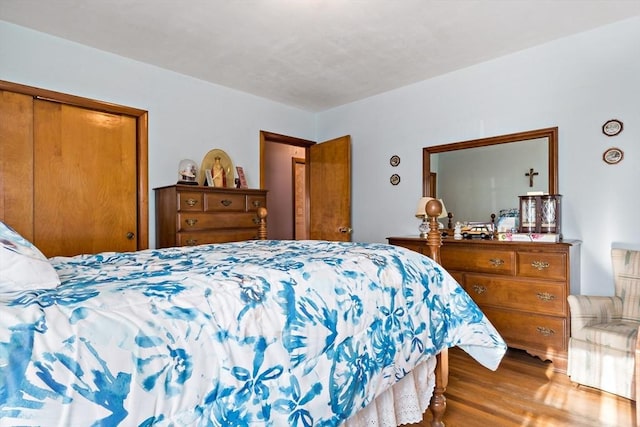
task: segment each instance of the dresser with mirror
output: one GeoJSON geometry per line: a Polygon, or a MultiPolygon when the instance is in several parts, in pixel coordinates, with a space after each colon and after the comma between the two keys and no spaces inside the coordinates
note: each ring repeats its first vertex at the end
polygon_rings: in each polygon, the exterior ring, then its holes
{"type": "MultiPolygon", "coordinates": [[[[566,371],[570,321],[567,295],[579,292],[580,258],[580,244],[579,240],[565,239],[557,243],[520,242],[474,239],[454,240],[452,230],[446,230],[441,251],[441,263],[467,291],[500,333],[510,347],[524,350],[533,356],[552,361],[554,370],[566,371]]],[[[428,147],[423,148],[423,195],[442,199],[448,211],[453,213],[453,222],[489,221],[493,214],[518,208],[518,196],[534,191],[558,195],[558,128],[554,127],[428,147]]],[[[427,250],[426,240],[416,236],[388,237],[389,243],[423,253],[427,250]]]]}

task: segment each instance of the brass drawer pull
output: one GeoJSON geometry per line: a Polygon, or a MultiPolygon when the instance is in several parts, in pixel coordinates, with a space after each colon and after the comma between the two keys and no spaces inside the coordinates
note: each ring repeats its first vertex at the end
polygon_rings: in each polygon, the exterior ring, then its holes
{"type": "Polygon", "coordinates": [[[489,259],[490,264],[494,267],[499,267],[503,265],[504,264],[504,260],[496,258],[491,258],[493,259],[489,259]]]}
{"type": "Polygon", "coordinates": [[[253,204],[253,206],[257,208],[258,207],[262,206],[262,202],[259,200],[254,200],[252,204],[253,204]]]}
{"type": "Polygon", "coordinates": [[[226,207],[230,206],[232,203],[232,201],[227,199],[224,199],[220,201],[221,204],[226,207]]]}
{"type": "Polygon", "coordinates": [[[260,219],[258,217],[254,217],[253,219],[252,217],[252,221],[254,224],[258,224],[260,223],[260,219]]]}
{"type": "Polygon", "coordinates": [[[199,202],[197,201],[199,200],[190,198],[190,199],[185,200],[185,202],[188,206],[192,207],[196,205],[199,202]]]}
{"type": "Polygon", "coordinates": [[[184,221],[190,226],[194,226],[198,221],[197,219],[189,218],[184,221]]]}
{"type": "Polygon", "coordinates": [[[549,328],[539,326],[537,327],[536,328],[538,333],[545,336],[551,336],[555,334],[555,331],[549,328]]]}
{"type": "Polygon", "coordinates": [[[532,267],[538,270],[542,270],[548,268],[549,268],[550,264],[548,262],[542,261],[532,261],[531,264],[532,267]]]}
{"type": "Polygon", "coordinates": [[[556,296],[547,292],[538,292],[537,294],[537,298],[543,301],[552,301],[556,299],[556,296]]]}
{"type": "Polygon", "coordinates": [[[197,245],[197,239],[188,239],[186,242],[187,245],[189,246],[193,246],[197,245]]]}
{"type": "Polygon", "coordinates": [[[476,284],[477,285],[473,285],[473,290],[478,294],[482,294],[486,292],[487,290],[487,288],[485,286],[476,284]]]}

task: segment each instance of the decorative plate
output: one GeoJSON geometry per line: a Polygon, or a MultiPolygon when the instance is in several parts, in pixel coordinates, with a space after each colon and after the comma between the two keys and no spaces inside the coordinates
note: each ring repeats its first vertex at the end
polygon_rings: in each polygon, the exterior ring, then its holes
{"type": "Polygon", "coordinates": [[[390,158],[390,162],[391,166],[395,167],[399,165],[400,163],[400,157],[396,155],[394,155],[390,158]]]}
{"type": "Polygon", "coordinates": [[[390,181],[392,185],[398,185],[400,182],[400,177],[398,174],[394,174],[390,176],[390,181]]]}
{"type": "Polygon", "coordinates": [[[602,131],[605,135],[609,136],[613,136],[617,135],[622,132],[623,128],[623,123],[620,121],[616,119],[611,119],[604,123],[602,127],[602,131]]]}
{"type": "Polygon", "coordinates": [[[220,162],[224,169],[226,174],[226,188],[235,188],[235,168],[229,156],[222,149],[213,149],[208,152],[203,159],[198,175],[198,181],[199,185],[206,185],[205,170],[211,170],[214,164],[216,157],[220,157],[220,162]]]}
{"type": "Polygon", "coordinates": [[[618,148],[613,147],[608,149],[603,153],[603,161],[608,164],[612,164],[611,165],[619,163],[623,159],[624,155],[623,151],[622,150],[618,148]]]}

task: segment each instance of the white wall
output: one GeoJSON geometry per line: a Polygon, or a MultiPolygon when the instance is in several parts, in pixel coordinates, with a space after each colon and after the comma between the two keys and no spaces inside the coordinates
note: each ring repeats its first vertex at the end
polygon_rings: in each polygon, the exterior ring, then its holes
{"type": "MultiPolygon", "coordinates": [[[[262,129],[308,139],[325,140],[345,134],[353,135],[353,238],[357,241],[384,241],[387,236],[416,234],[418,221],[412,216],[422,190],[421,147],[554,126],[559,126],[560,192],[563,196],[563,225],[565,237],[582,239],[582,293],[610,294],[613,288],[610,277],[609,249],[613,241],[640,243],[640,228],[635,223],[640,207],[637,187],[640,176],[640,18],[636,18],[491,61],[315,115],[16,26],[0,21],[0,79],[149,110],[149,187],[175,183],[178,160],[187,157],[199,162],[210,148],[224,149],[236,164],[244,166],[251,186],[258,186],[259,172],[258,130],[262,129]],[[609,118],[621,119],[626,127],[620,135],[609,139],[600,132],[601,125],[609,118]],[[625,159],[614,167],[601,162],[602,152],[612,145],[625,151],[625,159]],[[389,176],[396,171],[403,178],[399,186],[390,186],[389,176]],[[388,158],[395,153],[402,157],[399,167],[391,168],[388,158]]],[[[151,195],[150,245],[154,247],[153,199],[151,195]]]]}
{"type": "Polygon", "coordinates": [[[565,237],[582,239],[581,293],[609,294],[613,292],[609,252],[612,242],[640,243],[640,228],[637,224],[640,205],[640,17],[550,43],[327,111],[318,115],[318,141],[349,133],[353,138],[353,217],[354,241],[384,241],[388,235],[416,235],[418,222],[413,216],[417,201],[422,192],[421,147],[555,126],[559,126],[559,186],[563,199],[563,229],[565,237]],[[624,121],[624,131],[616,137],[607,137],[601,133],[601,125],[611,117],[624,121]],[[624,160],[615,167],[602,162],[603,150],[615,145],[625,152],[624,160]],[[401,156],[401,164],[393,169],[389,164],[389,157],[394,154],[401,156]],[[389,185],[391,173],[399,173],[402,180],[398,186],[389,185]]]}
{"type": "Polygon", "coordinates": [[[178,163],[183,158],[191,158],[199,165],[207,152],[215,147],[224,150],[236,165],[243,166],[250,187],[259,187],[259,130],[265,130],[313,140],[315,132],[315,116],[311,113],[135,61],[0,21],[0,80],[18,83],[137,108],[149,111],[149,161],[150,247],[155,247],[155,215],[153,187],[176,184],[178,163]]]}

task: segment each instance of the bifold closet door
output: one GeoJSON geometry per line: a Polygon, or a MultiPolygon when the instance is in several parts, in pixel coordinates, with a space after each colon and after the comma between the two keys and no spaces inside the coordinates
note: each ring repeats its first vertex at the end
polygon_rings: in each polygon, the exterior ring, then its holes
{"type": "Polygon", "coordinates": [[[34,170],[34,243],[47,256],[67,256],[105,251],[133,251],[137,249],[137,198],[136,119],[130,116],[103,112],[61,103],[34,98],[33,105],[34,170]]]}

